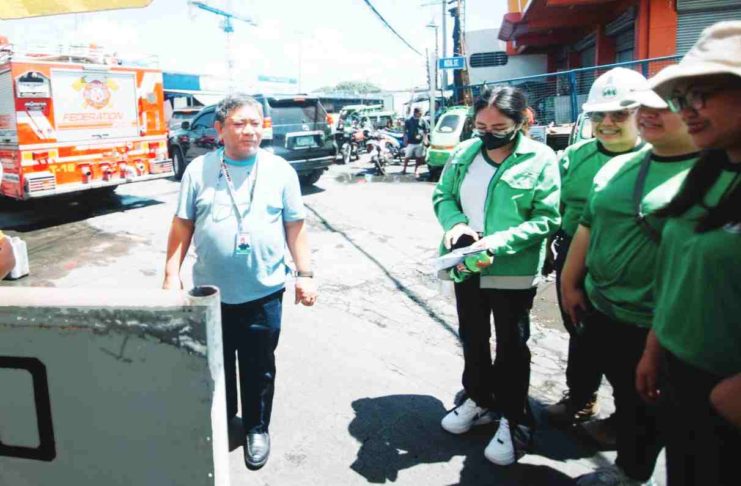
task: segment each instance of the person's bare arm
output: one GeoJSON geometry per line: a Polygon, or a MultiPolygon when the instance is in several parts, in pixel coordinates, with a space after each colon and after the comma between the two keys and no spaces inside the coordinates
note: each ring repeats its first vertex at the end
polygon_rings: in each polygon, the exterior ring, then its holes
{"type": "Polygon", "coordinates": [[[713,406],[719,414],[741,431],[741,372],[720,381],[713,389],[710,396],[710,400],[713,406]]]}
{"type": "Polygon", "coordinates": [[[579,224],[577,231],[572,240],[561,276],[561,287],[563,306],[573,323],[580,322],[582,314],[588,310],[588,305],[586,296],[583,287],[583,283],[587,272],[586,263],[586,258],[589,245],[590,233],[590,228],[579,224]]]}
{"type": "Polygon", "coordinates": [[[648,334],[642,356],[636,368],[636,390],[644,401],[651,403],[656,401],[660,395],[659,382],[659,375],[662,350],[661,346],[653,330],[648,334]]]}
{"type": "MultiPolygon", "coordinates": [[[[298,220],[284,223],[286,238],[286,242],[290,253],[296,266],[296,270],[300,272],[311,271],[311,259],[306,228],[303,220],[298,220]]],[[[301,303],[306,306],[311,306],[316,302],[317,296],[317,292],[316,285],[313,278],[307,277],[296,277],[295,290],[295,304],[301,303]]]]}
{"type": "Polygon", "coordinates": [[[15,264],[15,259],[11,243],[9,238],[0,236],[0,280],[4,278],[14,268],[15,264]]]}
{"type": "Polygon", "coordinates": [[[165,275],[163,285],[163,289],[182,289],[183,285],[180,276],[180,271],[182,264],[190,245],[194,230],[194,223],[190,220],[180,218],[176,216],[173,219],[170,230],[168,239],[165,269],[165,275]]]}

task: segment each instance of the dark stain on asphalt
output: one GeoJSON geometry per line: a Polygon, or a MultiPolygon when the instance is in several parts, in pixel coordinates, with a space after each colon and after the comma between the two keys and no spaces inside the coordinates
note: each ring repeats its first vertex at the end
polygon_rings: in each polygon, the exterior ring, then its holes
{"type": "Polygon", "coordinates": [[[376,265],[396,287],[400,291],[411,301],[425,312],[431,319],[437,323],[444,329],[457,338],[458,334],[455,329],[440,316],[435,311],[425,300],[404,284],[395,276],[379,261],[371,254],[357,243],[346,233],[336,228],[313,208],[309,205],[305,204],[306,209],[315,215],[323,227],[329,231],[338,234],[376,265]]]}
{"type": "Polygon", "coordinates": [[[17,281],[7,281],[3,285],[14,286],[53,286],[53,280],[63,277],[76,268],[93,265],[102,268],[114,262],[119,257],[127,254],[142,241],[122,233],[112,234],[96,229],[85,221],[89,218],[122,211],[132,210],[161,203],[157,200],[128,196],[114,196],[97,200],[84,199],[45,199],[22,202],[5,200],[0,205],[0,228],[9,234],[21,236],[27,244],[29,260],[33,263],[30,275],[17,281]]]}

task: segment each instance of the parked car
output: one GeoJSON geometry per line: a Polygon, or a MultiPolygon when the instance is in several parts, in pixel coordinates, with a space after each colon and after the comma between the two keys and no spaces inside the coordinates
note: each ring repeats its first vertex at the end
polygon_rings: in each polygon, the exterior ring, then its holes
{"type": "Polygon", "coordinates": [[[461,142],[470,138],[472,134],[473,124],[470,107],[464,106],[455,106],[446,110],[440,117],[430,135],[430,145],[427,151],[426,161],[430,175],[430,179],[434,181],[438,179],[454,148],[461,142]]]}
{"type": "MultiPolygon", "coordinates": [[[[259,94],[252,96],[262,104],[264,117],[264,131],[261,147],[287,160],[297,172],[302,185],[310,185],[316,182],[327,168],[334,163],[336,155],[336,147],[332,138],[326,112],[317,98],[303,95],[269,95],[259,94]]],[[[216,104],[202,109],[191,122],[183,122],[180,130],[174,130],[169,138],[169,148],[177,178],[181,176],[188,163],[195,158],[215,149],[220,145],[214,125],[216,104]]]]}
{"type": "Polygon", "coordinates": [[[379,129],[385,129],[390,122],[393,129],[393,126],[397,117],[396,113],[392,111],[375,111],[371,112],[368,112],[362,115],[360,123],[362,127],[366,118],[373,124],[374,128],[379,129]]]}
{"type": "Polygon", "coordinates": [[[199,106],[200,107],[192,107],[175,109],[172,113],[169,123],[169,127],[171,130],[178,129],[182,126],[182,122],[187,121],[191,121],[198,113],[203,107],[199,106]]]}

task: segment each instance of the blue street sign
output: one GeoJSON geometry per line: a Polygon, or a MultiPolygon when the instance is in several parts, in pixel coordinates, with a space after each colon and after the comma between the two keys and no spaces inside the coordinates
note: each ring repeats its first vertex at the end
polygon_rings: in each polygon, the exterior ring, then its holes
{"type": "Polygon", "coordinates": [[[442,58],[438,59],[438,68],[441,69],[454,70],[458,70],[465,69],[465,57],[461,56],[452,57],[442,58]]]}

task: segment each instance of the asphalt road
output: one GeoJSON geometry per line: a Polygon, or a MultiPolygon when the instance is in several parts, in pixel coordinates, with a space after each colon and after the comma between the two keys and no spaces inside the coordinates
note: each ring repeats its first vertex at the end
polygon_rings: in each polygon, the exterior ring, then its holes
{"type": "MultiPolygon", "coordinates": [[[[535,452],[523,458],[518,465],[504,468],[491,465],[482,454],[495,429],[492,424],[459,437],[444,433],[438,424],[459,388],[462,363],[452,291],[440,284],[428,267],[442,233],[431,210],[432,183],[399,173],[400,166],[390,166],[386,177],[375,176],[365,158],[346,166],[336,165],[304,193],[315,270],[321,293],[315,308],[294,307],[290,281],[284,303],[284,322],[278,354],[277,386],[271,433],[273,448],[268,466],[257,472],[246,471],[239,446],[231,454],[232,485],[347,485],[391,482],[402,485],[500,484],[541,485],[573,484],[571,478],[610,461],[615,453],[598,451],[569,434],[542,423],[536,435],[535,452]]],[[[27,240],[32,275],[17,281],[2,281],[0,286],[106,287],[113,293],[122,288],[158,288],[162,282],[167,233],[175,206],[179,183],[168,179],[120,187],[114,197],[95,201],[49,200],[30,203],[0,202],[0,229],[27,240]]],[[[559,397],[565,385],[563,377],[567,340],[559,322],[552,281],[540,287],[533,313],[531,348],[533,356],[531,396],[535,410],[559,397]]],[[[186,260],[183,276],[187,287],[191,282],[192,254],[186,260]]],[[[610,412],[609,390],[603,386],[603,411],[610,412]]]]}

